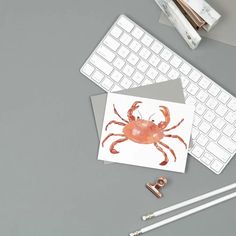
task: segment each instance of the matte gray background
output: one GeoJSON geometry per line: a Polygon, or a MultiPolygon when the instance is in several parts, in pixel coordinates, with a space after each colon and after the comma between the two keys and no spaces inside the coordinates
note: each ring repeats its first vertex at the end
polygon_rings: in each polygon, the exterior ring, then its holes
{"type": "MultiPolygon", "coordinates": [[[[118,164],[106,165],[96,160],[98,141],[89,96],[103,91],[78,72],[80,67],[107,30],[121,13],[126,14],[174,50],[192,63],[236,96],[235,64],[236,48],[210,40],[204,40],[196,51],[191,51],[174,30],[158,23],[160,11],[152,0],[37,0],[0,0],[0,125],[0,235],[9,236],[116,236],[125,235],[145,224],[140,220],[140,216],[147,212],[162,208],[183,200],[231,183],[235,181],[235,158],[221,175],[217,176],[190,156],[186,174],[179,174],[118,164]],[[169,184],[164,191],[165,197],[159,201],[143,187],[147,181],[152,181],[160,175],[168,176],[169,184]]],[[[169,236],[196,235],[235,235],[235,221],[236,199],[149,233],[148,236],[155,235],[169,236]]]]}

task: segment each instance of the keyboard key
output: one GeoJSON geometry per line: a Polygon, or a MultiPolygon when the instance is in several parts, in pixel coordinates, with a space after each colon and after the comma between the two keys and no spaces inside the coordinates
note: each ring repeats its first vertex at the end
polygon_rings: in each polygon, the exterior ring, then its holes
{"type": "Polygon", "coordinates": [[[207,150],[216,157],[221,160],[223,159],[221,158],[225,159],[229,159],[230,157],[229,153],[227,152],[222,148],[216,144],[212,142],[210,142],[207,146],[207,150]]]}
{"type": "Polygon", "coordinates": [[[220,104],[215,111],[216,111],[217,114],[223,117],[226,113],[227,111],[227,109],[224,105],[220,104]]]}
{"type": "Polygon", "coordinates": [[[198,103],[195,109],[196,113],[199,113],[197,114],[201,115],[205,112],[206,108],[206,107],[199,103],[198,103]]]}
{"type": "Polygon", "coordinates": [[[107,90],[109,91],[113,85],[113,83],[110,79],[106,78],[102,81],[101,86],[102,84],[102,88],[103,87],[107,90]]]}
{"type": "Polygon", "coordinates": [[[167,74],[167,70],[168,71],[170,67],[167,63],[163,62],[161,62],[161,63],[158,67],[158,68],[161,72],[165,74],[166,72],[167,74]]]}
{"type": "Polygon", "coordinates": [[[168,61],[173,54],[170,50],[165,48],[160,55],[164,60],[168,61]]]}
{"type": "Polygon", "coordinates": [[[147,60],[151,53],[147,48],[143,47],[140,51],[139,54],[143,59],[147,60]]]}
{"type": "Polygon", "coordinates": [[[194,115],[193,124],[194,126],[198,126],[201,121],[201,118],[196,115],[194,115]]]}
{"type": "Polygon", "coordinates": [[[118,83],[121,79],[123,76],[119,71],[116,70],[115,69],[111,75],[111,78],[118,83]]]}
{"type": "Polygon", "coordinates": [[[199,84],[203,89],[207,89],[210,84],[210,81],[204,77],[200,80],[199,84]]]}
{"type": "Polygon", "coordinates": [[[189,79],[185,76],[181,75],[180,78],[181,76],[182,87],[184,88],[188,85],[189,81],[189,79]]]}
{"type": "Polygon", "coordinates": [[[136,65],[136,64],[139,60],[139,58],[133,53],[131,53],[128,58],[127,61],[134,66],[136,65]]]}
{"type": "Polygon", "coordinates": [[[217,106],[218,102],[213,98],[209,98],[206,104],[210,109],[213,109],[217,106]]]}
{"type": "Polygon", "coordinates": [[[145,34],[142,39],[141,41],[145,46],[149,47],[151,44],[153,40],[154,39],[147,34],[145,34]]]}
{"type": "Polygon", "coordinates": [[[199,78],[200,80],[201,74],[195,70],[194,70],[190,73],[189,77],[192,81],[197,82],[198,82],[199,78]]]}
{"type": "Polygon", "coordinates": [[[201,161],[205,163],[207,165],[209,165],[211,162],[212,161],[208,159],[205,155],[204,153],[204,155],[201,159],[201,161]]]}
{"type": "Polygon", "coordinates": [[[98,47],[97,52],[99,55],[100,55],[109,62],[112,62],[115,57],[115,55],[111,50],[106,47],[102,45],[98,47]]]}
{"type": "Polygon", "coordinates": [[[218,100],[222,102],[224,104],[228,101],[230,97],[227,93],[223,92],[222,91],[218,97],[218,100]]]}
{"type": "Polygon", "coordinates": [[[110,90],[113,92],[119,91],[124,89],[120,87],[121,86],[116,85],[110,90]]]}
{"type": "Polygon", "coordinates": [[[227,136],[231,136],[233,134],[236,129],[236,127],[235,129],[232,125],[228,125],[223,129],[223,133],[227,135],[227,136]]]}
{"type": "Polygon", "coordinates": [[[180,70],[184,75],[188,75],[191,70],[191,67],[187,64],[185,63],[184,62],[180,68],[180,70]]]}
{"type": "Polygon", "coordinates": [[[135,40],[133,40],[129,46],[131,50],[132,49],[135,53],[136,51],[136,54],[141,47],[141,44],[135,40]]]}
{"type": "Polygon", "coordinates": [[[208,97],[208,94],[202,90],[199,90],[201,91],[197,94],[197,98],[203,103],[205,102],[208,97]]]}
{"type": "Polygon", "coordinates": [[[196,85],[192,83],[193,84],[190,84],[187,89],[187,90],[190,94],[195,95],[197,92],[199,88],[198,89],[198,85],[197,87],[196,85]]]}
{"type": "Polygon", "coordinates": [[[191,105],[195,105],[196,103],[196,99],[190,96],[186,99],[186,104],[191,105]]]}
{"type": "Polygon", "coordinates": [[[99,56],[95,54],[91,56],[90,61],[90,62],[100,70],[106,74],[107,75],[109,75],[113,69],[114,68],[99,56]]]}
{"type": "Polygon", "coordinates": [[[236,111],[236,100],[235,99],[231,99],[227,105],[231,110],[236,111]]]}
{"type": "Polygon", "coordinates": [[[110,36],[109,35],[105,38],[104,43],[104,44],[114,51],[116,51],[120,45],[120,43],[110,36]]]}
{"type": "Polygon", "coordinates": [[[192,128],[192,134],[191,132],[192,139],[196,139],[196,138],[200,132],[196,129],[194,128],[192,128]]]}
{"type": "MultiPolygon", "coordinates": [[[[173,69],[171,69],[168,74],[168,77],[173,80],[178,78],[180,74],[177,70],[173,69]]],[[[184,87],[187,85],[188,81],[186,80],[187,83],[186,83],[184,87]]],[[[183,82],[182,83],[183,85],[183,82]]]]}
{"type": "Polygon", "coordinates": [[[121,57],[126,58],[128,55],[130,51],[129,49],[123,46],[122,45],[118,51],[118,53],[121,57]]]}
{"type": "Polygon", "coordinates": [[[208,131],[209,131],[211,127],[208,123],[204,122],[200,124],[202,125],[199,126],[199,130],[200,130],[204,133],[208,133],[208,131]]]}
{"type": "Polygon", "coordinates": [[[135,27],[131,34],[137,39],[139,40],[142,36],[144,33],[140,28],[136,27],[135,27]]]}
{"type": "Polygon", "coordinates": [[[223,165],[220,161],[216,160],[212,163],[211,168],[217,172],[221,172],[220,171],[223,167],[223,165]]]}
{"type": "Polygon", "coordinates": [[[120,41],[127,46],[131,41],[132,39],[132,37],[126,33],[122,33],[124,34],[120,37],[120,41]]]}
{"type": "Polygon", "coordinates": [[[156,41],[151,45],[151,49],[157,54],[159,54],[159,53],[163,47],[163,46],[160,42],[156,41]]]}
{"type": "Polygon", "coordinates": [[[186,90],[183,90],[183,92],[185,99],[188,97],[188,92],[187,94],[186,90]]]}
{"type": "Polygon", "coordinates": [[[200,146],[195,146],[192,151],[192,154],[198,158],[200,158],[204,151],[200,146]]]}
{"type": "Polygon", "coordinates": [[[210,160],[211,163],[215,158],[211,155],[209,153],[205,152],[204,154],[204,158],[205,157],[210,160]]]}
{"type": "Polygon", "coordinates": [[[129,79],[125,77],[121,82],[120,85],[126,89],[130,88],[132,84],[132,81],[129,79]]]}
{"type": "Polygon", "coordinates": [[[236,113],[230,112],[225,116],[225,120],[232,124],[236,121],[236,113]]]}
{"type": "Polygon", "coordinates": [[[111,35],[115,37],[115,38],[119,38],[122,32],[122,30],[118,27],[116,26],[115,25],[111,31],[111,35]]]}
{"type": "Polygon", "coordinates": [[[148,85],[152,84],[152,81],[146,78],[146,79],[142,81],[142,85],[145,86],[143,85],[148,85]]]}
{"type": "Polygon", "coordinates": [[[146,71],[149,66],[147,63],[142,60],[138,63],[137,67],[140,71],[144,73],[146,71]]]}
{"type": "Polygon", "coordinates": [[[157,75],[158,75],[158,71],[151,67],[147,72],[147,74],[146,75],[153,80],[154,80],[157,75]]]}
{"type": "Polygon", "coordinates": [[[213,123],[214,126],[220,130],[221,130],[226,123],[223,119],[219,118],[217,118],[213,123]]]}
{"type": "Polygon", "coordinates": [[[235,133],[232,138],[236,143],[236,133],[235,133]]]}
{"type": "Polygon", "coordinates": [[[214,141],[218,139],[220,135],[220,131],[219,133],[216,129],[212,129],[209,134],[209,137],[214,140],[214,141]]]}
{"type": "Polygon", "coordinates": [[[94,67],[89,64],[85,64],[82,69],[82,70],[86,75],[90,76],[94,70],[94,67]]]}
{"type": "Polygon", "coordinates": [[[157,66],[160,61],[160,58],[157,56],[153,54],[149,59],[149,63],[155,67],[157,66]]]}
{"type": "Polygon", "coordinates": [[[124,74],[125,74],[129,77],[133,74],[134,70],[134,68],[127,64],[126,64],[124,68],[123,69],[124,74]]]}
{"type": "Polygon", "coordinates": [[[135,88],[138,87],[138,84],[134,83],[131,85],[131,88],[135,88]]]}
{"type": "Polygon", "coordinates": [[[215,115],[213,112],[208,110],[205,114],[204,116],[204,120],[205,118],[208,122],[212,122],[216,116],[215,115]]]}
{"type": "Polygon", "coordinates": [[[92,76],[92,77],[96,82],[100,83],[104,77],[104,76],[101,72],[97,71],[95,71],[92,76]]]}
{"type": "Polygon", "coordinates": [[[170,61],[171,62],[169,63],[177,69],[180,65],[182,62],[182,61],[178,56],[174,55],[170,61]]]}
{"type": "Polygon", "coordinates": [[[118,57],[117,57],[113,63],[113,65],[119,69],[120,69],[125,65],[125,61],[122,59],[118,57]]]}
{"type": "Polygon", "coordinates": [[[214,96],[218,96],[217,95],[220,91],[220,90],[219,86],[218,86],[214,84],[209,88],[208,92],[212,95],[214,96]]]}
{"type": "Polygon", "coordinates": [[[140,73],[138,71],[136,72],[135,73],[132,78],[136,83],[140,84],[144,78],[144,75],[140,73]]]}
{"type": "MultiPolygon", "coordinates": [[[[232,153],[234,153],[236,150],[236,143],[235,143],[228,138],[227,138],[223,136],[219,139],[218,143],[224,148],[228,151],[232,153]]],[[[228,159],[225,159],[226,162],[228,159]]]]}
{"type": "Polygon", "coordinates": [[[169,79],[165,76],[161,74],[156,78],[156,82],[158,83],[159,82],[163,82],[168,80],[169,79]]]}
{"type": "Polygon", "coordinates": [[[131,22],[126,18],[122,16],[122,18],[121,16],[117,23],[118,25],[128,32],[131,32],[132,28],[133,30],[134,24],[131,22]]]}
{"type": "Polygon", "coordinates": [[[201,146],[205,146],[209,140],[207,137],[201,134],[198,138],[197,141],[201,146]]]}

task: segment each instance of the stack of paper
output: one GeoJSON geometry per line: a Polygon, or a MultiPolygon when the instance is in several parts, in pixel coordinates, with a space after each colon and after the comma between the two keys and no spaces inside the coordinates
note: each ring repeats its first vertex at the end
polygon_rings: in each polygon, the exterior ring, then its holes
{"type": "Polygon", "coordinates": [[[184,98],[180,80],[175,80],[128,90],[121,92],[137,96],[131,96],[112,93],[107,95],[101,95],[92,97],[92,103],[99,135],[101,136],[98,159],[106,161],[128,164],[159,169],[175,171],[184,173],[187,159],[187,152],[190,139],[191,130],[193,117],[194,107],[183,104],[184,98]],[[158,101],[156,98],[164,99],[158,101]],[[151,97],[156,99],[149,99],[151,97]]]}

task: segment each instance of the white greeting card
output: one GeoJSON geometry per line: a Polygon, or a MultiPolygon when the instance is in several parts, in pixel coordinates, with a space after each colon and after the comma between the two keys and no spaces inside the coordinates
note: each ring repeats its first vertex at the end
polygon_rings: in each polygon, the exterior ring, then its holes
{"type": "Polygon", "coordinates": [[[98,157],[99,160],[121,163],[159,169],[180,172],[184,173],[186,164],[193,119],[194,106],[152,99],[143,98],[132,96],[111,93],[107,95],[107,100],[98,157]]]}

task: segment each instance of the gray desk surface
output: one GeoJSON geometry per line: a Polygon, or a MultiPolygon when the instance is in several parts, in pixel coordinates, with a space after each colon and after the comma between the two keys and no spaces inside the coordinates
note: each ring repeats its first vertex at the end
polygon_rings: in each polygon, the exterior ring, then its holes
{"type": "MultiPolygon", "coordinates": [[[[126,14],[235,95],[236,91],[235,66],[236,48],[213,41],[204,39],[197,51],[190,51],[174,30],[158,23],[159,10],[152,0],[76,0],[0,0],[0,110],[0,235],[9,236],[90,236],[94,235],[105,236],[116,236],[125,235],[145,224],[140,220],[140,216],[144,213],[170,205],[235,181],[235,170],[236,160],[234,159],[221,175],[216,176],[190,156],[186,174],[178,174],[149,169],[116,164],[106,165],[96,160],[98,141],[89,96],[103,92],[102,90],[79,73],[79,68],[113,22],[122,13],[126,14]],[[164,192],[165,198],[158,200],[144,188],[145,183],[165,174],[170,181],[164,192]]],[[[201,235],[235,235],[235,221],[236,199],[162,228],[147,234],[164,236],[201,235]]]]}

